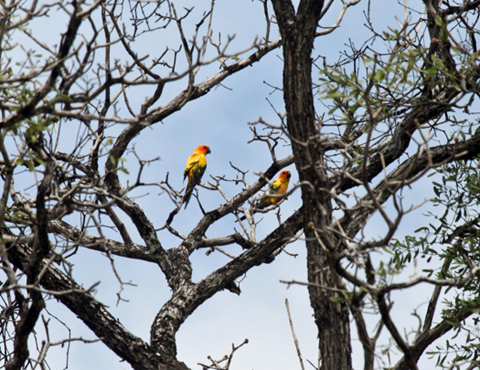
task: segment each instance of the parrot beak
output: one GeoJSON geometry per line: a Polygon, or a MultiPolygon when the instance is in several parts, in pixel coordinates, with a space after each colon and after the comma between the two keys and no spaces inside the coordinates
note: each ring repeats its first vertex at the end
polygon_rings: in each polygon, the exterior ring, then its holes
{"type": "Polygon", "coordinates": [[[210,148],[208,149],[206,154],[210,154],[211,152],[210,148]]]}
{"type": "Polygon", "coordinates": [[[289,171],[287,174],[287,178],[290,179],[291,178],[291,174],[289,171]]]}

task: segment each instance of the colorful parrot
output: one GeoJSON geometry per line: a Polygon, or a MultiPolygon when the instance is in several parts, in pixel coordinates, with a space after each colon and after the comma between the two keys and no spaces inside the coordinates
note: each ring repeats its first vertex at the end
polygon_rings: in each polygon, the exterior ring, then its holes
{"type": "MultiPolygon", "coordinates": [[[[272,182],[270,187],[264,196],[255,207],[253,211],[255,214],[255,210],[262,209],[279,202],[284,198],[280,197],[270,197],[269,195],[275,194],[276,195],[282,195],[287,191],[289,183],[291,176],[290,170],[283,170],[280,174],[278,178],[272,182]]],[[[246,216],[244,216],[239,219],[242,220],[246,219],[246,216]]]]}
{"type": "Polygon", "coordinates": [[[187,206],[193,191],[194,187],[199,184],[207,166],[206,155],[211,153],[210,148],[206,145],[201,145],[196,148],[193,154],[189,156],[186,166],[184,170],[184,181],[188,176],[188,182],[183,201],[185,204],[185,209],[187,206]]]}

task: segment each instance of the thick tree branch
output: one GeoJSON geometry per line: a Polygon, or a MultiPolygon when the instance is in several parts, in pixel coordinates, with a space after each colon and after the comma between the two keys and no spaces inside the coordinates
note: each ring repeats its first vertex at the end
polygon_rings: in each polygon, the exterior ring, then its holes
{"type": "MultiPolygon", "coordinates": [[[[480,309],[478,305],[467,308],[463,308],[458,312],[457,312],[453,318],[447,317],[434,327],[418,336],[412,346],[410,346],[410,351],[416,362],[428,346],[451,330],[455,327],[451,322],[461,322],[465,320],[480,309]]],[[[409,370],[410,368],[406,358],[404,356],[393,368],[393,370],[409,370]]]]}
{"type": "MultiPolygon", "coordinates": [[[[163,357],[153,351],[149,345],[133,335],[114,317],[109,313],[105,306],[86,293],[75,293],[59,295],[56,298],[60,301],[79,317],[110,349],[127,362],[136,370],[187,370],[186,366],[172,358],[163,357]]],[[[82,288],[54,266],[50,265],[43,276],[41,283],[46,289],[60,292],[74,290],[81,292],[82,288]]],[[[9,248],[9,257],[16,267],[25,271],[31,258],[31,251],[19,245],[9,248]]],[[[38,267],[43,268],[45,263],[41,263],[38,267]]]]}
{"type": "MultiPolygon", "coordinates": [[[[49,191],[53,176],[54,166],[54,161],[49,158],[42,158],[46,160],[44,177],[38,188],[38,192],[36,201],[37,215],[32,253],[26,266],[27,285],[35,286],[39,283],[42,261],[50,253],[50,244],[47,231],[48,215],[48,211],[46,207],[46,193],[49,191]]],[[[45,303],[41,293],[34,289],[28,289],[30,299],[22,300],[20,310],[20,319],[15,328],[15,335],[13,356],[6,365],[6,370],[20,370],[24,365],[29,353],[28,348],[28,338],[33,331],[41,312],[45,306],[45,303]]]]}
{"type": "Polygon", "coordinates": [[[75,244],[90,249],[113,254],[119,256],[152,262],[156,262],[156,258],[143,246],[133,243],[129,245],[109,239],[91,236],[86,233],[81,231],[62,220],[53,220],[48,223],[49,231],[55,233],[53,234],[61,235],[71,241],[75,244]]]}
{"type": "MultiPolygon", "coordinates": [[[[480,154],[480,134],[476,134],[469,139],[467,141],[433,147],[426,151],[421,151],[415,155],[406,160],[393,171],[373,189],[373,193],[376,197],[379,204],[383,204],[388,199],[399,189],[406,183],[411,183],[418,179],[417,175],[431,169],[453,161],[473,159],[480,154]]],[[[339,221],[349,238],[353,238],[365,224],[367,219],[375,212],[376,208],[364,206],[358,210],[344,217],[339,221]]],[[[357,203],[362,204],[369,204],[370,199],[370,195],[366,195],[357,203]]]]}
{"type": "Polygon", "coordinates": [[[271,262],[270,256],[292,238],[303,226],[302,208],[291,216],[287,220],[253,248],[249,249],[224,266],[209,275],[196,284],[182,284],[165,304],[157,315],[153,323],[151,333],[151,342],[156,351],[160,353],[165,353],[169,356],[176,356],[175,335],[180,326],[194,311],[201,304],[218,292],[228,287],[237,278],[255,266],[267,262],[271,262]]]}

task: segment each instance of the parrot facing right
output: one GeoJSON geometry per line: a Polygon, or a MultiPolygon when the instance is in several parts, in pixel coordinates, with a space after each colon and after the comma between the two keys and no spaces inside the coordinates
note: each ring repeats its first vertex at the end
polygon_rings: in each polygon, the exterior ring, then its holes
{"type": "Polygon", "coordinates": [[[185,204],[185,209],[187,206],[193,191],[194,187],[199,184],[207,166],[206,155],[211,153],[210,148],[206,145],[201,145],[195,149],[193,154],[189,156],[186,166],[184,170],[184,181],[188,176],[188,182],[183,201],[185,204]]]}
{"type": "MultiPolygon", "coordinates": [[[[282,195],[287,191],[289,183],[291,176],[290,170],[285,170],[280,173],[279,178],[272,182],[270,187],[264,196],[255,207],[253,211],[255,214],[255,210],[262,209],[266,208],[271,205],[279,202],[284,198],[280,197],[272,197],[269,195],[282,195]]],[[[247,216],[242,216],[239,220],[245,220],[247,216]]]]}

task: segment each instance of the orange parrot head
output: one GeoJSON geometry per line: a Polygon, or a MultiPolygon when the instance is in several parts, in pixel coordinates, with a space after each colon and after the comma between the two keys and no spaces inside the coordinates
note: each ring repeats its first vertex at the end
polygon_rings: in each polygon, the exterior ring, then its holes
{"type": "Polygon", "coordinates": [[[197,147],[194,152],[196,153],[200,153],[205,155],[211,153],[209,146],[205,145],[201,145],[197,147]]]}
{"type": "Polygon", "coordinates": [[[291,174],[289,170],[285,170],[280,173],[279,178],[280,179],[283,181],[288,180],[291,178],[291,174]]]}

